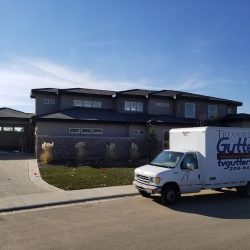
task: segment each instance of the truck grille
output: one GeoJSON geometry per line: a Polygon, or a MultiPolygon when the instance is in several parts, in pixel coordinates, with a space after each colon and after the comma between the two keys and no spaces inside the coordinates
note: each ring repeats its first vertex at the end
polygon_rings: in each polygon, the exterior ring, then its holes
{"type": "Polygon", "coordinates": [[[141,175],[136,174],[138,175],[136,175],[136,180],[142,183],[147,184],[149,183],[149,177],[141,175]]]}

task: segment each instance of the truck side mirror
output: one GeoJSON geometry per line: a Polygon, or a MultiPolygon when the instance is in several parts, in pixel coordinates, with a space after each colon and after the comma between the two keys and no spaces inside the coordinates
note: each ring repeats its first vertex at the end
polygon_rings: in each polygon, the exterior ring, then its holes
{"type": "Polygon", "coordinates": [[[194,169],[194,164],[192,163],[188,163],[187,166],[188,170],[193,171],[194,169]]]}

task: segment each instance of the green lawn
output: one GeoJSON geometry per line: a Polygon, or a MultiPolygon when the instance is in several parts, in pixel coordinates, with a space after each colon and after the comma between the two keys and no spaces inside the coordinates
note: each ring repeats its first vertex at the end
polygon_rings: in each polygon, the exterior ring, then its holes
{"type": "Polygon", "coordinates": [[[43,179],[50,184],[62,189],[67,190],[74,190],[92,188],[112,186],[127,185],[131,185],[133,180],[134,168],[127,168],[123,167],[117,168],[96,168],[85,166],[73,168],[62,166],[52,166],[48,165],[40,168],[40,173],[43,179]]]}

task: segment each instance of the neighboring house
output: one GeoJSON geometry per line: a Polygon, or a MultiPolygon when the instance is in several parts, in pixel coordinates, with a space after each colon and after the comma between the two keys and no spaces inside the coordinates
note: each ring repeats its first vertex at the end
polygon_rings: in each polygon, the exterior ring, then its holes
{"type": "Polygon", "coordinates": [[[0,108],[0,150],[17,150],[27,152],[33,152],[34,146],[34,132],[32,128],[32,124],[30,123],[32,115],[35,114],[26,113],[12,109],[8,108],[0,108]]]}
{"type": "Polygon", "coordinates": [[[117,92],[104,90],[76,88],[70,89],[65,89],[44,88],[31,90],[31,98],[35,98],[36,102],[36,115],[34,118],[36,125],[36,146],[37,158],[42,154],[42,142],[54,142],[53,154],[55,160],[74,159],[76,152],[75,145],[79,142],[84,142],[86,146],[86,150],[87,158],[104,158],[107,147],[111,142],[115,143],[117,158],[121,158],[128,159],[132,142],[139,146],[140,156],[146,156],[147,134],[148,128],[153,126],[156,140],[155,148],[159,151],[168,145],[169,132],[170,128],[181,127],[200,126],[205,124],[206,120],[219,119],[229,114],[237,114],[237,107],[242,105],[241,102],[171,90],[154,91],[138,89],[117,92]]]}

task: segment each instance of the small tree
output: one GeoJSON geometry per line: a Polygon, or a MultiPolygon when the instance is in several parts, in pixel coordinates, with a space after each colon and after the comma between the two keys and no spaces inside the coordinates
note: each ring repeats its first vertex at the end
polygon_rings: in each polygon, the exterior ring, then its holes
{"type": "Polygon", "coordinates": [[[75,144],[76,153],[76,157],[78,162],[83,162],[84,158],[85,160],[86,154],[86,144],[85,142],[81,142],[81,141],[75,144]]]}
{"type": "Polygon", "coordinates": [[[136,143],[132,142],[130,149],[130,156],[131,160],[136,161],[139,159],[139,152],[138,145],[136,143]]]}
{"type": "Polygon", "coordinates": [[[108,161],[112,161],[116,159],[116,146],[114,142],[110,142],[112,143],[106,145],[106,158],[108,161]]]}
{"type": "Polygon", "coordinates": [[[45,163],[47,164],[53,160],[53,156],[52,149],[54,146],[54,142],[51,143],[47,142],[43,142],[42,146],[43,152],[40,157],[40,160],[45,163]]]}

